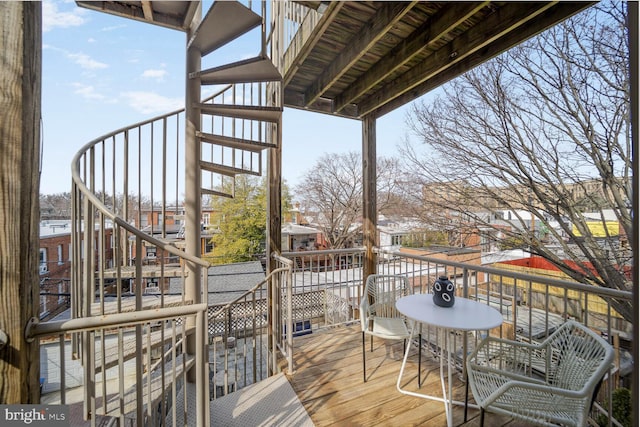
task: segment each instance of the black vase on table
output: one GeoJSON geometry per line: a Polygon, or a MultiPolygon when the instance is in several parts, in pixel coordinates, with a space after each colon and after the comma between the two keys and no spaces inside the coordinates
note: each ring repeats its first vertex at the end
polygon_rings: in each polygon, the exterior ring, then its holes
{"type": "Polygon", "coordinates": [[[433,289],[433,302],[437,305],[443,307],[452,307],[455,302],[455,288],[453,283],[445,276],[441,276],[434,282],[433,289]]]}

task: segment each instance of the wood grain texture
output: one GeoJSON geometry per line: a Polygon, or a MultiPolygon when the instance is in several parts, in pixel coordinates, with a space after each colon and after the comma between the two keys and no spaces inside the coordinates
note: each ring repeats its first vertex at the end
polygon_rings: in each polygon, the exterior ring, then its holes
{"type": "MultiPolygon", "coordinates": [[[[395,388],[403,357],[403,344],[399,341],[387,341],[375,338],[373,342],[373,352],[369,351],[369,338],[366,342],[367,382],[363,382],[362,371],[362,342],[360,325],[344,326],[323,329],[308,335],[294,338],[295,373],[287,375],[291,384],[316,426],[403,426],[447,426],[443,403],[402,394],[395,388]]],[[[439,363],[432,354],[422,354],[422,387],[419,392],[441,396],[439,363]]],[[[417,391],[417,349],[415,345],[411,350],[402,382],[404,388],[417,391]]],[[[462,406],[454,406],[453,415],[454,426],[479,426],[479,410],[469,408],[467,423],[464,422],[464,410],[462,406]]],[[[528,424],[516,423],[509,418],[486,413],[484,426],[527,426],[528,424]]],[[[465,385],[456,374],[454,380],[454,399],[464,401],[465,385]]]]}
{"type": "Polygon", "coordinates": [[[8,345],[0,350],[0,403],[37,403],[39,398],[39,354],[37,342],[26,343],[23,333],[28,320],[38,315],[39,299],[39,192],[41,92],[41,2],[1,2],[0,7],[0,49],[2,67],[0,74],[0,202],[0,328],[8,335],[8,345]]]}

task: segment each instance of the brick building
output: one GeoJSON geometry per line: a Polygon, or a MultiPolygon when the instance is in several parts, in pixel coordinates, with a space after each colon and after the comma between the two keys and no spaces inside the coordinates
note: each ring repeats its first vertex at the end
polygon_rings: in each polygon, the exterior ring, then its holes
{"type": "MultiPolygon", "coordinates": [[[[40,295],[40,319],[46,320],[56,315],[70,307],[71,254],[71,220],[46,220],[40,222],[39,247],[40,295]]],[[[107,268],[112,266],[113,260],[112,227],[108,226],[104,231],[107,249],[103,257],[107,268]]],[[[98,259],[96,259],[96,268],[98,268],[98,259]]]]}

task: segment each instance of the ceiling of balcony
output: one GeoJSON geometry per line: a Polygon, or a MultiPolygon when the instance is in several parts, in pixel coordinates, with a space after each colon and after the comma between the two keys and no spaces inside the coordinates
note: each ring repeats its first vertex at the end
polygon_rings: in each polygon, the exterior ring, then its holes
{"type": "MultiPolygon", "coordinates": [[[[323,13],[313,35],[300,45],[295,55],[288,59],[284,82],[285,106],[355,118],[361,118],[369,114],[379,117],[421,96],[446,82],[589,6],[592,2],[432,2],[298,1],[323,13]]],[[[115,14],[184,31],[196,11],[198,2],[152,1],[76,1],[79,6],[115,14]]]]}
{"type": "MultiPolygon", "coordinates": [[[[326,9],[318,26],[321,32],[307,42],[285,76],[285,105],[352,117],[362,117],[369,114],[379,117],[411,101],[489,59],[563,20],[588,6],[586,2],[325,2],[326,9]]],[[[322,7],[319,2],[307,2],[322,7]]]]}

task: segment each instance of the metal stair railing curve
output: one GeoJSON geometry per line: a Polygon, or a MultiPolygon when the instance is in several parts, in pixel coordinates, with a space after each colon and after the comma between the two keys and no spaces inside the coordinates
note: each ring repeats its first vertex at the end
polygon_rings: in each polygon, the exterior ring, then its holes
{"type": "MultiPolygon", "coordinates": [[[[180,117],[184,110],[179,110],[120,129],[89,142],[74,157],[72,167],[72,320],[92,324],[97,315],[101,320],[115,319],[119,322],[108,327],[97,327],[72,335],[72,352],[81,358],[84,375],[84,417],[94,422],[98,416],[118,417],[123,425],[128,419],[140,425],[159,419],[158,413],[167,414],[175,407],[176,386],[186,381],[186,370],[191,367],[197,372],[196,379],[206,378],[205,367],[206,319],[196,322],[195,328],[185,328],[187,316],[163,319],[170,310],[193,303],[184,298],[185,262],[207,268],[209,263],[178,249],[179,239],[170,239],[171,233],[167,224],[168,214],[180,215],[181,210],[177,199],[181,170],[177,160],[182,154],[180,117]],[[193,355],[184,352],[183,338],[194,333],[200,344],[193,355]],[[131,325],[124,320],[150,316],[156,319],[131,325]],[[172,287],[182,288],[181,296],[164,295],[172,287]],[[175,191],[176,200],[172,209],[167,207],[170,191],[175,191]],[[99,368],[109,358],[117,359],[114,367],[99,368]],[[166,178],[175,171],[176,182],[169,183],[166,178]],[[175,350],[168,353],[161,349],[168,343],[175,350]],[[168,159],[176,157],[176,167],[169,167],[168,159]],[[129,337],[134,337],[133,345],[126,344],[129,337]],[[145,220],[148,224],[148,230],[142,230],[145,220]],[[169,155],[169,145],[176,155],[169,155]],[[115,377],[117,385],[109,386],[115,377]],[[175,139],[169,136],[175,130],[175,139]]],[[[196,381],[198,402],[209,401],[206,380],[196,381]]],[[[205,409],[197,416],[204,422],[208,405],[198,405],[205,409]]]]}

